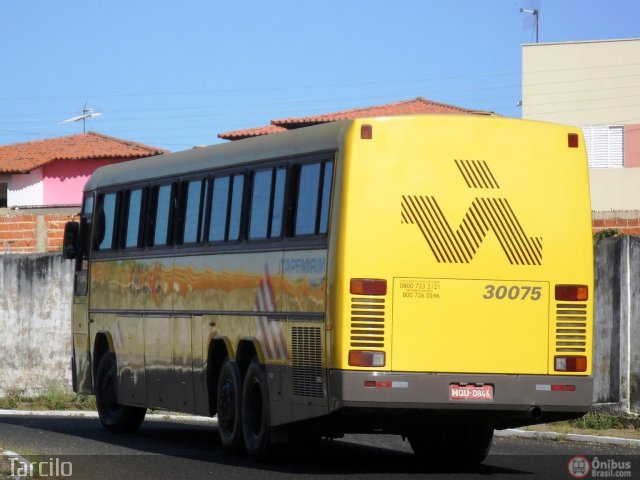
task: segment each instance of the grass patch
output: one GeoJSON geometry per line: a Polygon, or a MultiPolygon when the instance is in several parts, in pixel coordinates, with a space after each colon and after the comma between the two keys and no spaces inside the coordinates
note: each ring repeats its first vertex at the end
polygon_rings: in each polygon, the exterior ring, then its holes
{"type": "Polygon", "coordinates": [[[40,395],[32,397],[24,396],[21,392],[17,391],[9,392],[7,396],[0,398],[0,409],[19,410],[95,410],[96,408],[94,396],[66,392],[66,391],[52,389],[40,395]]]}
{"type": "Polygon", "coordinates": [[[534,425],[527,427],[523,427],[527,430],[546,431],[553,431],[562,434],[568,434],[572,433],[611,436],[640,439],[640,417],[621,413],[591,412],[580,418],[573,420],[534,425]]]}

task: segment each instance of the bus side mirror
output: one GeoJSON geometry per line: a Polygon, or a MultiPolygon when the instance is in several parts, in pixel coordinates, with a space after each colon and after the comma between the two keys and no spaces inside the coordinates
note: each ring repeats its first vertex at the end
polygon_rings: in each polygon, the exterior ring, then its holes
{"type": "Polygon", "coordinates": [[[63,257],[66,259],[76,259],[78,254],[79,248],[79,223],[74,221],[70,221],[65,224],[65,227],[63,241],[63,257]]]}

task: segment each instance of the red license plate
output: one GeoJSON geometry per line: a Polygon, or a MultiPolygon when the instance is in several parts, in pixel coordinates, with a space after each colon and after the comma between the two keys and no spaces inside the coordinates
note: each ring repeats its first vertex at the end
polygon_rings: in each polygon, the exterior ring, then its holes
{"type": "Polygon", "coordinates": [[[449,395],[451,400],[462,400],[485,401],[493,401],[493,385],[455,384],[450,384],[449,389],[449,395]]]}

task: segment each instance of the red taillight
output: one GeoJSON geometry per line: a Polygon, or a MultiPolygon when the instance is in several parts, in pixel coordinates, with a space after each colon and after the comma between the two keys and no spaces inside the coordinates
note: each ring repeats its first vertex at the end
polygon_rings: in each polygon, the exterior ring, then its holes
{"type": "Polygon", "coordinates": [[[373,351],[362,351],[351,350],[349,353],[349,366],[368,367],[383,367],[385,364],[385,352],[373,351]]]}
{"type": "Polygon", "coordinates": [[[372,125],[368,124],[365,124],[361,125],[361,139],[372,139],[372,125]]]}
{"type": "Polygon", "coordinates": [[[578,148],[579,144],[579,135],[576,133],[569,133],[568,136],[568,147],[571,148],[578,148]]]}
{"type": "Polygon", "coordinates": [[[352,278],[350,282],[350,293],[357,295],[386,295],[387,291],[387,281],[383,279],[374,279],[352,278]]]}
{"type": "Polygon", "coordinates": [[[555,300],[574,301],[584,301],[588,300],[588,286],[584,285],[555,285],[555,300]]]}
{"type": "Polygon", "coordinates": [[[585,372],[587,369],[587,357],[583,356],[555,356],[554,359],[554,367],[555,371],[580,372],[585,372]]]}

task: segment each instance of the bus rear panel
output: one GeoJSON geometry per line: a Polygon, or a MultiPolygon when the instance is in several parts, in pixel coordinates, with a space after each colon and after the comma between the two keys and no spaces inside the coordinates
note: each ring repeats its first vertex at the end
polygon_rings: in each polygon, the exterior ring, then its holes
{"type": "MultiPolygon", "coordinates": [[[[334,204],[341,205],[332,238],[330,297],[334,299],[327,321],[332,342],[329,363],[330,408],[339,415],[357,411],[402,412],[409,427],[430,413],[469,414],[490,419],[497,428],[579,416],[590,408],[592,399],[591,369],[593,293],[591,223],[586,152],[579,129],[556,125],[496,118],[428,116],[354,121],[345,139],[341,174],[336,180],[334,204]]],[[[395,416],[392,428],[406,428],[395,416]]]]}

